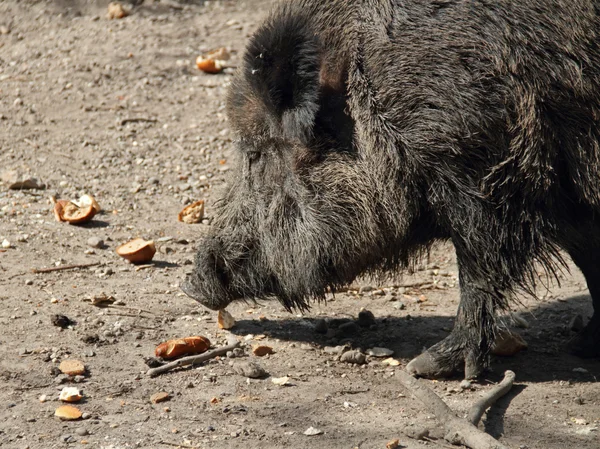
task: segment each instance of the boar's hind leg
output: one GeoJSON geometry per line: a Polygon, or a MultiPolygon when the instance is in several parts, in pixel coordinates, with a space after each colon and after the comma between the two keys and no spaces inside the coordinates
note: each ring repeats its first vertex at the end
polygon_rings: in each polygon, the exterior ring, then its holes
{"type": "Polygon", "coordinates": [[[506,300],[501,289],[491,284],[489,278],[481,282],[477,279],[485,279],[473,263],[473,257],[462,256],[457,247],[457,254],[459,266],[461,299],[454,327],[450,335],[411,361],[407,366],[407,371],[414,375],[433,378],[446,377],[461,372],[464,367],[465,379],[476,378],[482,372],[486,365],[495,330],[495,310],[504,306],[506,300]]]}
{"type": "MultiPolygon", "coordinates": [[[[588,358],[595,357],[600,357],[600,245],[589,245],[590,242],[596,242],[600,239],[592,239],[587,242],[589,246],[585,248],[569,249],[569,252],[573,260],[585,276],[589,291],[592,298],[594,312],[592,318],[584,329],[569,342],[569,351],[575,355],[588,358]]],[[[600,230],[595,233],[600,237],[600,230]]]]}

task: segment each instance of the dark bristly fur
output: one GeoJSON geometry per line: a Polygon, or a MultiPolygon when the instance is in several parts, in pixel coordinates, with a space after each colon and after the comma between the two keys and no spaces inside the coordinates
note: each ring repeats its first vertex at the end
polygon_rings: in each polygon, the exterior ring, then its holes
{"type": "Polygon", "coordinates": [[[451,239],[456,248],[460,275],[461,301],[454,330],[448,337],[411,362],[407,369],[422,376],[442,376],[464,369],[468,378],[481,372],[495,334],[497,310],[505,309],[517,289],[534,292],[538,263],[552,276],[563,262],[559,250],[564,249],[586,275],[596,312],[590,323],[572,343],[575,353],[598,357],[600,350],[600,75],[599,2],[588,0],[537,0],[505,1],[415,0],[396,2],[389,0],[294,0],[279,6],[252,37],[228,98],[228,112],[232,127],[239,134],[238,164],[224,197],[218,204],[210,235],[200,244],[195,270],[182,287],[191,297],[216,310],[236,299],[277,297],[287,309],[307,307],[309,299],[322,299],[328,288],[335,290],[364,273],[378,274],[400,270],[437,239],[451,239]]]}

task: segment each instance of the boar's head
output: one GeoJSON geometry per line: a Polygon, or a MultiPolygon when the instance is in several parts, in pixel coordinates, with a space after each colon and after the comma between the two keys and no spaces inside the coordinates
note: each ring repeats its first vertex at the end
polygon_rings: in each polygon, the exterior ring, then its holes
{"type": "Polygon", "coordinates": [[[406,259],[405,229],[408,223],[403,190],[397,188],[397,172],[394,161],[385,157],[375,144],[360,142],[349,102],[348,63],[347,52],[325,45],[307,17],[283,10],[266,21],[250,41],[240,69],[230,89],[228,100],[228,118],[238,138],[236,152],[237,160],[224,195],[216,204],[209,234],[199,245],[194,270],[182,284],[183,291],[210,309],[220,309],[237,299],[252,300],[277,297],[287,309],[307,307],[310,299],[323,299],[326,293],[350,282],[360,273],[387,271],[406,259]]]}

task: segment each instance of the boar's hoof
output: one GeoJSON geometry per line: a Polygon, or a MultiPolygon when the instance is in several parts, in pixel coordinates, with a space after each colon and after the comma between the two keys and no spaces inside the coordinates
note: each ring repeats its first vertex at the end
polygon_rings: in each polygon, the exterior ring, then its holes
{"type": "Polygon", "coordinates": [[[571,354],[584,358],[591,358],[600,357],[600,319],[592,319],[583,330],[570,340],[568,344],[568,349],[571,354]]]}
{"type": "Polygon", "coordinates": [[[406,367],[406,371],[415,376],[431,378],[440,378],[453,376],[464,371],[465,379],[472,379],[478,377],[484,369],[483,357],[479,351],[466,349],[463,345],[457,345],[452,334],[444,340],[435,345],[411,361],[406,367]]]}
{"type": "Polygon", "coordinates": [[[407,372],[414,376],[420,377],[435,378],[448,377],[454,374],[456,370],[454,366],[449,366],[440,364],[437,358],[433,354],[428,351],[426,351],[411,361],[406,367],[407,372]]]}

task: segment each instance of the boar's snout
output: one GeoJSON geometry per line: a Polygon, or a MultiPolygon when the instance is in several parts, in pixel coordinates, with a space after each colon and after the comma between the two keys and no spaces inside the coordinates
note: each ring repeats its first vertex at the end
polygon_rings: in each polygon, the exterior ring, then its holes
{"type": "Polygon", "coordinates": [[[193,272],[187,275],[185,280],[181,283],[180,287],[183,292],[206,307],[215,310],[224,309],[229,303],[235,299],[228,288],[230,282],[230,278],[223,258],[215,251],[209,248],[198,252],[196,256],[196,264],[193,272]]]}

